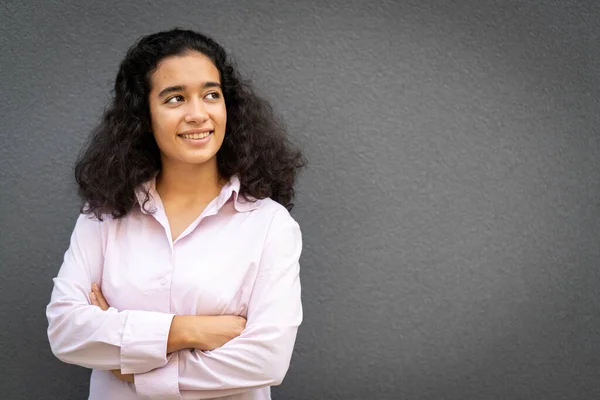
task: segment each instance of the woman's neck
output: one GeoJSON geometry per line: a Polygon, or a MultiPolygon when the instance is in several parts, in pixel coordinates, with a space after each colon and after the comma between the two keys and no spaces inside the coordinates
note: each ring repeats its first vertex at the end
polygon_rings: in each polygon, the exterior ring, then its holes
{"type": "Polygon", "coordinates": [[[183,202],[202,202],[207,203],[218,196],[222,187],[226,182],[220,177],[217,166],[216,162],[199,165],[183,164],[163,163],[163,166],[156,179],[156,189],[162,201],[176,199],[183,202]]]}

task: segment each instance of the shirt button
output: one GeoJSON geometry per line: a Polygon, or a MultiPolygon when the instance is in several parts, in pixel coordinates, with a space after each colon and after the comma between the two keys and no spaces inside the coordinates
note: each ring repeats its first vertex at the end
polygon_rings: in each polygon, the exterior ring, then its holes
{"type": "Polygon", "coordinates": [[[160,284],[163,285],[165,285],[167,282],[167,280],[163,278],[163,279],[160,280],[160,284]]]}

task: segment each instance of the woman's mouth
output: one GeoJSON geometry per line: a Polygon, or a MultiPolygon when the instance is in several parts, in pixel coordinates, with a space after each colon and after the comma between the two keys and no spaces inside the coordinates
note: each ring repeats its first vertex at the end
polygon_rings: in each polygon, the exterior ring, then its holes
{"type": "Polygon", "coordinates": [[[207,132],[188,134],[181,134],[177,135],[185,139],[198,140],[203,139],[207,137],[214,132],[212,131],[207,131],[207,132]]]}

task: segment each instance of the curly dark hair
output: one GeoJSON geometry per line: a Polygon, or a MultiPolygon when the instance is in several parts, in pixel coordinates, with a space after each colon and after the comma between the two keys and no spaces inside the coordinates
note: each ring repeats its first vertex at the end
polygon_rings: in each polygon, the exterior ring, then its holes
{"type": "MultiPolygon", "coordinates": [[[[293,206],[294,186],[298,169],[305,165],[305,160],[300,151],[289,144],[284,126],[279,122],[268,102],[256,95],[249,82],[242,79],[223,48],[212,39],[200,33],[189,30],[174,29],[145,36],[130,48],[120,66],[115,82],[112,101],[103,114],[100,124],[93,130],[87,145],[76,162],[75,177],[79,187],[78,192],[84,202],[82,213],[93,214],[99,219],[109,214],[114,218],[121,218],[131,211],[137,200],[135,193],[141,184],[152,178],[161,168],[160,152],[151,130],[149,104],[150,78],[162,59],[197,51],[211,59],[220,73],[222,87],[227,113],[227,122],[223,144],[217,154],[217,163],[220,176],[227,179],[237,173],[240,181],[240,195],[249,200],[269,197],[291,210],[293,206]]],[[[149,195],[146,190],[146,201],[149,195]]]]}

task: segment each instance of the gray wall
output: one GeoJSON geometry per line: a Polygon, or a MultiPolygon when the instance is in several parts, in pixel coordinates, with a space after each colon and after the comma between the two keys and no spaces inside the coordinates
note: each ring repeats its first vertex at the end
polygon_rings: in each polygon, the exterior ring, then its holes
{"type": "Polygon", "coordinates": [[[0,276],[1,399],[83,399],[87,392],[89,371],[53,359],[47,342],[44,309],[79,209],[71,171],[74,159],[90,129],[97,123],[124,51],[140,35],[177,26],[206,31],[232,51],[241,67],[287,122],[293,140],[302,146],[310,163],[301,178],[294,215],[303,228],[305,244],[302,273],[305,314],[290,372],[281,388],[274,389],[274,399],[592,399],[600,397],[600,132],[600,7],[597,1],[381,0],[275,2],[204,1],[170,2],[44,1],[3,1],[0,19],[1,77],[0,276]]]}

